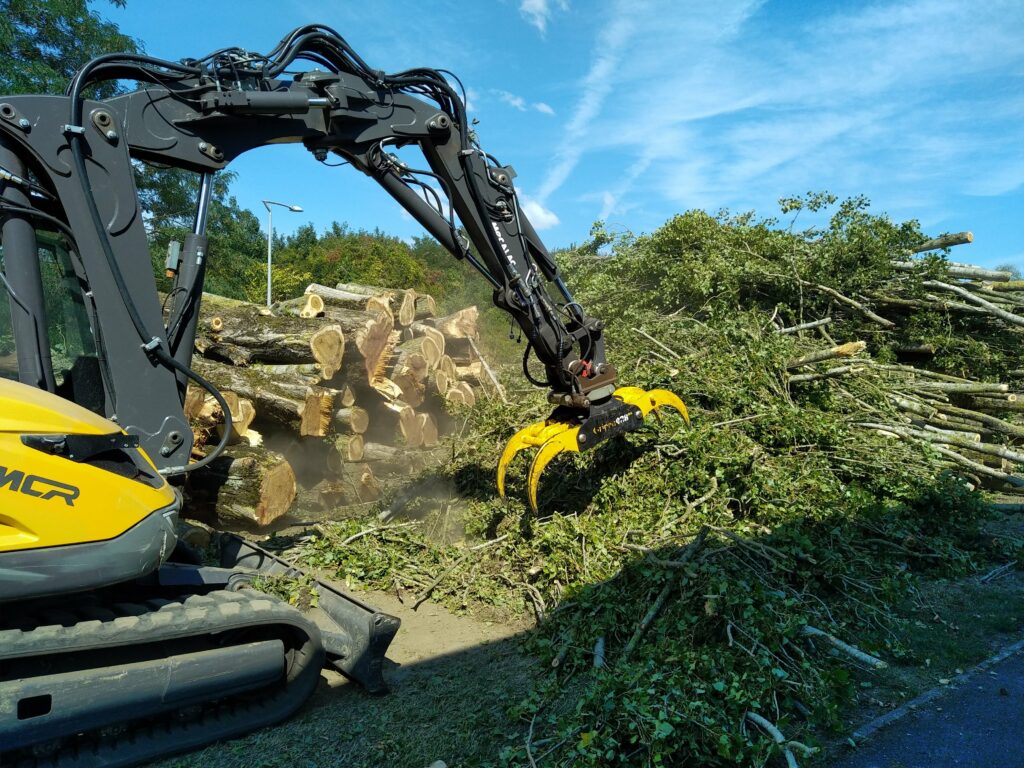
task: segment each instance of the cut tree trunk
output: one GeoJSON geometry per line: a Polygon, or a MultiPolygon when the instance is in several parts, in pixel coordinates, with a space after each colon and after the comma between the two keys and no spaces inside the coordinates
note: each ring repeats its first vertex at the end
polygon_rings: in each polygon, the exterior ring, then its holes
{"type": "Polygon", "coordinates": [[[259,314],[253,304],[239,308],[219,308],[218,313],[200,323],[202,332],[196,341],[196,348],[203,356],[228,362],[234,365],[245,365],[255,362],[293,364],[320,363],[324,378],[330,378],[340,368],[345,348],[344,331],[338,323],[325,324],[311,323],[304,319],[290,316],[272,317],[259,314]]]}
{"type": "Polygon", "coordinates": [[[392,306],[397,305],[398,309],[394,313],[394,317],[400,326],[409,326],[416,318],[416,293],[411,290],[400,290],[390,289],[353,283],[338,283],[336,289],[351,293],[365,295],[369,297],[382,297],[392,301],[392,306]]]}
{"type": "Polygon", "coordinates": [[[387,315],[393,323],[394,318],[390,298],[385,296],[369,296],[336,289],[314,283],[307,286],[306,293],[318,295],[325,303],[325,308],[342,309],[354,311],[363,311],[371,313],[379,313],[387,315]]]}
{"type": "Polygon", "coordinates": [[[251,401],[255,408],[255,420],[274,423],[300,436],[323,436],[329,432],[333,416],[334,394],[331,390],[308,386],[301,382],[292,382],[286,377],[272,377],[259,369],[231,366],[197,358],[192,361],[196,372],[208,379],[220,390],[233,392],[251,401]]]}
{"type": "Polygon", "coordinates": [[[349,434],[362,434],[366,432],[369,424],[369,416],[367,411],[363,408],[356,406],[349,406],[336,409],[332,417],[332,427],[335,432],[349,434]]]}
{"type": "Polygon", "coordinates": [[[260,448],[236,446],[229,448],[210,464],[190,474],[187,487],[188,502],[185,506],[189,513],[223,526],[257,528],[267,526],[287,512],[296,496],[296,478],[291,466],[280,454],[260,448]]]}
{"type": "MultiPolygon", "coordinates": [[[[354,381],[359,378],[368,383],[372,383],[374,379],[384,375],[384,368],[389,358],[394,345],[391,335],[393,328],[393,323],[390,317],[379,313],[371,313],[327,307],[325,317],[331,322],[336,324],[344,331],[346,344],[345,353],[346,364],[341,370],[343,381],[354,381]]],[[[332,379],[333,375],[324,378],[332,379]]]]}
{"type": "Polygon", "coordinates": [[[465,382],[457,382],[450,385],[445,398],[450,402],[458,404],[471,406],[475,405],[476,399],[475,393],[470,385],[465,382]]]}
{"type": "Polygon", "coordinates": [[[361,435],[342,435],[333,438],[327,460],[330,471],[335,474],[339,475],[345,472],[345,464],[362,461],[364,457],[364,442],[361,435]]]}
{"type": "Polygon", "coordinates": [[[372,436],[377,442],[397,443],[410,448],[418,447],[421,442],[421,429],[414,409],[403,402],[381,402],[372,419],[372,436]]]}
{"type": "Polygon", "coordinates": [[[447,316],[425,320],[425,323],[441,331],[445,336],[455,338],[478,338],[479,334],[478,327],[479,310],[474,306],[457,311],[447,316]]]}
{"type": "Polygon", "coordinates": [[[417,415],[421,434],[421,447],[430,448],[437,446],[439,441],[439,433],[437,421],[433,415],[428,413],[421,413],[417,415]]]}
{"type": "Polygon", "coordinates": [[[422,322],[413,322],[409,327],[403,329],[403,340],[408,340],[424,336],[431,338],[439,350],[441,354],[445,354],[446,339],[443,333],[435,328],[422,322]]]}
{"type": "Polygon", "coordinates": [[[437,313],[436,303],[433,297],[429,294],[415,293],[415,320],[420,320],[435,317],[437,313]]]}
{"type": "Polygon", "coordinates": [[[276,315],[291,315],[308,319],[323,316],[325,307],[323,298],[315,294],[304,294],[303,296],[275,303],[271,308],[276,315]]]}

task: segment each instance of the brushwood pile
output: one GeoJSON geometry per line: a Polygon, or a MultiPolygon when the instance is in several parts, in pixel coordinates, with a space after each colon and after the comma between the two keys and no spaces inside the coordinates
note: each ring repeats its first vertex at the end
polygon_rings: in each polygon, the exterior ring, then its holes
{"type": "Polygon", "coordinates": [[[648,236],[613,235],[598,226],[587,243],[558,255],[568,283],[591,314],[607,320],[608,355],[627,385],[674,390],[690,408],[691,426],[673,414],[583,456],[561,457],[543,477],[540,515],[530,514],[522,484],[527,459],[512,467],[508,500],[497,498],[493,473],[503,446],[515,431],[548,413],[543,396],[510,391],[509,403],[494,397],[476,402],[466,427],[448,439],[450,461],[421,480],[422,496],[405,491],[388,496],[369,518],[322,525],[289,555],[353,587],[375,588],[478,615],[531,616],[529,647],[547,671],[544,683],[507,713],[520,728],[513,740],[506,724],[495,724],[495,765],[759,765],[810,760],[852,696],[855,681],[885,674],[890,666],[924,661],[902,632],[894,607],[924,579],[961,576],[1017,557],[1018,540],[993,541],[978,535],[995,502],[1012,509],[1024,486],[1024,371],[1024,281],[1010,269],[989,270],[960,263],[969,235],[929,238],[914,221],[901,223],[871,212],[865,200],[812,195],[783,202],[786,221],[692,211],[676,217],[648,236]],[[810,216],[824,223],[804,230],[794,225],[810,216]]]}

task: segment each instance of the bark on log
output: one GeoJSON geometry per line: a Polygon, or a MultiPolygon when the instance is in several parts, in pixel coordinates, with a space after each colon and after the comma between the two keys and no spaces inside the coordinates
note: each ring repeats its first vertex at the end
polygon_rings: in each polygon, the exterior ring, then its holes
{"type": "Polygon", "coordinates": [[[208,379],[219,389],[234,392],[251,401],[256,409],[256,420],[272,422],[301,436],[322,436],[328,433],[333,413],[334,393],[327,389],[310,387],[302,382],[294,382],[285,377],[273,377],[257,369],[231,366],[197,358],[192,361],[196,372],[208,379]]]}
{"type": "Polygon", "coordinates": [[[210,464],[190,474],[187,487],[188,502],[185,508],[200,519],[215,521],[221,526],[264,527],[284,515],[291,506],[296,494],[295,475],[289,463],[278,453],[259,448],[235,446],[229,448],[210,464]]]}
{"type": "Polygon", "coordinates": [[[401,326],[408,326],[415,320],[416,310],[416,295],[414,291],[390,289],[353,283],[340,283],[335,286],[337,290],[359,295],[386,300],[393,306],[397,306],[397,311],[394,311],[393,317],[401,326]]]}
{"type": "Polygon", "coordinates": [[[478,338],[479,334],[478,327],[479,312],[476,305],[457,311],[449,315],[424,321],[428,325],[440,330],[446,336],[456,338],[478,338]]]}
{"type": "Polygon", "coordinates": [[[373,437],[389,443],[397,441],[402,445],[412,448],[419,447],[421,440],[421,430],[413,408],[403,402],[381,402],[372,419],[373,429],[372,433],[373,437]]]}
{"type": "Polygon", "coordinates": [[[323,377],[323,367],[318,363],[288,364],[260,363],[253,363],[247,366],[254,370],[258,370],[271,376],[278,377],[286,377],[299,380],[306,379],[302,382],[312,386],[321,381],[323,377]]]}
{"type": "Polygon", "coordinates": [[[278,315],[290,315],[308,319],[323,316],[325,307],[323,298],[315,294],[306,294],[296,298],[278,302],[271,306],[271,310],[278,315]]]}

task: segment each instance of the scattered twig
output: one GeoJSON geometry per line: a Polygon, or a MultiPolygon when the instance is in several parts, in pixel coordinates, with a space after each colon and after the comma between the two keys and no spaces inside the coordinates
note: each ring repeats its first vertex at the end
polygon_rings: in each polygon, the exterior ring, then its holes
{"type": "Polygon", "coordinates": [[[780,730],[773,724],[761,715],[751,711],[746,711],[745,718],[759,727],[769,735],[781,749],[786,760],[787,768],[798,768],[798,764],[794,755],[789,747],[786,739],[780,730]]]}
{"type": "Polygon", "coordinates": [[[532,768],[537,768],[537,763],[536,763],[532,753],[532,742],[535,722],[537,715],[536,711],[531,719],[525,746],[528,759],[532,768]]]}
{"type": "Polygon", "coordinates": [[[418,525],[420,521],[410,521],[408,522],[390,525],[376,526],[358,532],[343,540],[338,547],[343,547],[348,545],[361,538],[371,534],[387,530],[393,530],[418,525]]]}
{"type": "Polygon", "coordinates": [[[874,669],[881,670],[888,668],[888,663],[867,653],[827,632],[806,624],[802,629],[802,634],[809,637],[820,638],[837,650],[874,669]]]}
{"type": "Polygon", "coordinates": [[[808,330],[825,326],[833,322],[832,317],[826,317],[821,319],[803,323],[788,327],[778,328],[777,331],[780,334],[787,334],[796,333],[803,330],[808,330]]]}
{"type": "Polygon", "coordinates": [[[858,310],[868,318],[877,324],[887,328],[893,328],[896,324],[889,320],[878,315],[865,305],[851,298],[844,295],[830,287],[804,280],[800,280],[800,284],[808,286],[827,294],[839,301],[858,310]]]}
{"type": "Polygon", "coordinates": [[[639,328],[633,327],[632,330],[639,333],[660,347],[671,355],[676,359],[680,359],[681,355],[653,337],[651,335],[639,328]]]}
{"type": "Polygon", "coordinates": [[[605,653],[605,640],[604,636],[600,636],[596,641],[593,653],[593,666],[597,669],[604,668],[606,664],[605,653]]]}
{"type": "Polygon", "coordinates": [[[979,579],[979,583],[988,583],[1007,575],[1017,563],[1017,561],[1013,560],[990,571],[979,579]]]}

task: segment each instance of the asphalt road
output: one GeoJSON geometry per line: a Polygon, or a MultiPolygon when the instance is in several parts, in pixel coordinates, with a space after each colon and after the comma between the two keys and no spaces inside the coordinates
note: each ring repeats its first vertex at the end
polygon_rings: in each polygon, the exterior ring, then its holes
{"type": "Polygon", "coordinates": [[[831,764],[835,768],[945,768],[955,766],[968,766],[972,768],[1024,768],[1024,652],[1019,651],[993,665],[970,673],[939,696],[921,704],[905,716],[877,731],[858,747],[831,764]]]}

